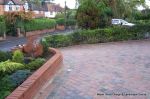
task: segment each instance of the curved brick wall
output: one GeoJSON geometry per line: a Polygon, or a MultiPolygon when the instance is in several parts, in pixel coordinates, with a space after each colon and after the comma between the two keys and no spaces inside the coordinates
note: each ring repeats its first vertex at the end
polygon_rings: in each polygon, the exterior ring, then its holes
{"type": "Polygon", "coordinates": [[[52,78],[53,78],[54,74],[59,70],[63,61],[63,58],[61,52],[56,49],[50,48],[50,52],[51,50],[55,55],[50,59],[40,68],[35,72],[23,83],[16,89],[7,97],[5,98],[8,99],[32,99],[39,90],[46,82],[52,78]]]}

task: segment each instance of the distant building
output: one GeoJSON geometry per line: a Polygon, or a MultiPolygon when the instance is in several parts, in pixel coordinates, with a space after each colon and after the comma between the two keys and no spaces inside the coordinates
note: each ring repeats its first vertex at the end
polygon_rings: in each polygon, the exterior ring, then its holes
{"type": "Polygon", "coordinates": [[[46,2],[44,6],[46,7],[45,12],[45,17],[53,18],[57,15],[55,14],[61,13],[65,10],[58,4],[57,4],[46,2]]]}
{"type": "Polygon", "coordinates": [[[57,13],[61,13],[65,10],[59,5],[45,0],[39,4],[32,2],[26,2],[28,1],[23,2],[20,0],[0,0],[0,15],[3,15],[5,11],[6,12],[10,12],[23,11],[27,12],[30,11],[34,12],[36,18],[37,17],[42,17],[53,18],[55,17],[57,13]]]}
{"type": "Polygon", "coordinates": [[[5,11],[6,12],[19,11],[23,11],[24,9],[24,3],[19,0],[0,0],[0,15],[3,15],[5,11]]]}
{"type": "Polygon", "coordinates": [[[62,13],[64,9],[59,5],[57,4],[45,1],[44,1],[39,5],[32,3],[30,4],[31,8],[31,12],[32,10],[35,14],[35,16],[39,17],[43,17],[41,16],[49,18],[54,18],[55,17],[57,13],[62,13]]]}

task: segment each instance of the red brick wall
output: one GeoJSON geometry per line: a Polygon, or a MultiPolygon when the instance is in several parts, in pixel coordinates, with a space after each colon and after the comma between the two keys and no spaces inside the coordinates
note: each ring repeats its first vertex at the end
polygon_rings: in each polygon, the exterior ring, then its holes
{"type": "Polygon", "coordinates": [[[52,48],[50,50],[54,53],[56,54],[49,60],[40,68],[34,73],[22,84],[13,92],[7,97],[5,98],[8,99],[33,99],[33,98],[39,90],[48,80],[52,79],[54,75],[59,69],[60,67],[61,69],[61,65],[63,60],[62,54],[57,50],[52,48]]]}
{"type": "Polygon", "coordinates": [[[4,13],[4,9],[3,5],[0,5],[0,15],[3,15],[4,13]]]}
{"type": "Polygon", "coordinates": [[[26,32],[26,37],[35,35],[39,35],[50,32],[54,32],[55,30],[55,28],[51,29],[40,30],[28,32],[26,32]]]}
{"type": "Polygon", "coordinates": [[[22,6],[20,6],[20,11],[24,11],[24,7],[22,6]]]}
{"type": "Polygon", "coordinates": [[[63,25],[57,25],[56,29],[59,30],[65,30],[65,26],[63,25]]]}

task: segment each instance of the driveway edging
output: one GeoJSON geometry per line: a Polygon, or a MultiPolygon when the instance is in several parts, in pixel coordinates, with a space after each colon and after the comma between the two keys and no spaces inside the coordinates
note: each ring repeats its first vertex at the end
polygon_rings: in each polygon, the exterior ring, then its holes
{"type": "Polygon", "coordinates": [[[33,98],[42,86],[50,79],[52,79],[55,74],[61,67],[62,61],[63,63],[63,58],[61,52],[59,50],[52,48],[48,49],[53,53],[54,53],[54,56],[47,61],[43,66],[36,71],[24,82],[17,88],[7,97],[5,98],[8,99],[33,99],[33,98]]]}

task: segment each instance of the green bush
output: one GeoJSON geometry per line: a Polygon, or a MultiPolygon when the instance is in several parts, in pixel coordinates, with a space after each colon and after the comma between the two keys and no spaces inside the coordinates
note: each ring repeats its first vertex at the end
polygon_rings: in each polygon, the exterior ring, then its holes
{"type": "Polygon", "coordinates": [[[44,38],[42,38],[40,42],[43,47],[44,53],[43,54],[47,53],[48,51],[48,46],[49,48],[48,44],[44,38]]]}
{"type": "Polygon", "coordinates": [[[31,75],[31,74],[30,70],[19,70],[17,71],[11,75],[9,76],[7,75],[1,79],[0,80],[0,99],[3,99],[7,96],[17,87],[24,81],[27,80],[25,79],[31,75]]]}
{"type": "Polygon", "coordinates": [[[0,36],[4,36],[3,35],[6,31],[6,27],[5,22],[0,22],[0,36]]]}
{"type": "Polygon", "coordinates": [[[14,86],[11,82],[9,78],[9,76],[6,76],[1,79],[0,80],[0,99],[5,99],[5,97],[9,95],[12,91],[14,88],[14,86]]]}
{"type": "Polygon", "coordinates": [[[145,25],[140,26],[136,25],[137,26],[131,27],[132,28],[118,26],[101,29],[89,30],[83,30],[77,31],[71,34],[67,35],[57,35],[49,36],[45,37],[46,41],[49,45],[51,47],[63,47],[68,46],[73,44],[77,44],[88,43],[88,44],[93,43],[99,43],[115,41],[132,40],[142,39],[145,38],[145,32],[150,32],[150,27],[148,25],[144,26],[145,25]]]}
{"type": "Polygon", "coordinates": [[[56,18],[56,23],[59,25],[64,25],[65,23],[65,19],[63,18],[58,18],[57,20],[56,18]]]}
{"type": "Polygon", "coordinates": [[[32,74],[30,71],[31,70],[19,70],[17,71],[11,75],[9,77],[10,80],[14,87],[15,86],[16,87],[22,84],[26,79],[28,77],[32,74]]]}
{"type": "Polygon", "coordinates": [[[12,56],[12,54],[13,53],[9,52],[0,51],[0,62],[5,61],[9,59],[11,60],[12,56]]]}
{"type": "Polygon", "coordinates": [[[0,65],[0,78],[4,76],[5,75],[10,74],[16,71],[17,70],[25,68],[24,67],[24,65],[19,63],[12,62],[8,60],[9,61],[1,62],[0,65]]]}
{"type": "Polygon", "coordinates": [[[63,47],[71,45],[72,42],[71,39],[70,35],[51,35],[49,36],[48,36],[45,38],[49,45],[49,46],[54,47],[63,47]]]}
{"type": "Polygon", "coordinates": [[[66,17],[65,16],[65,13],[58,13],[57,15],[56,13],[55,19],[62,18],[66,17]]]}
{"type": "Polygon", "coordinates": [[[18,50],[16,50],[13,54],[12,60],[15,62],[19,63],[23,63],[24,61],[24,56],[22,52],[18,50]]]}
{"type": "Polygon", "coordinates": [[[41,66],[43,65],[43,64],[46,60],[42,58],[38,58],[32,61],[28,64],[26,64],[26,69],[32,70],[36,70],[37,69],[41,66]]]}
{"type": "Polygon", "coordinates": [[[76,24],[76,20],[74,19],[68,19],[66,22],[67,26],[75,26],[76,24]]]}
{"type": "Polygon", "coordinates": [[[40,30],[47,29],[51,29],[55,27],[56,25],[56,21],[52,19],[48,19],[44,18],[45,19],[34,19],[30,21],[25,22],[25,28],[26,32],[31,31],[40,30]]]}
{"type": "Polygon", "coordinates": [[[6,27],[5,20],[4,16],[0,16],[0,36],[4,36],[3,35],[6,31],[6,27]]]}

